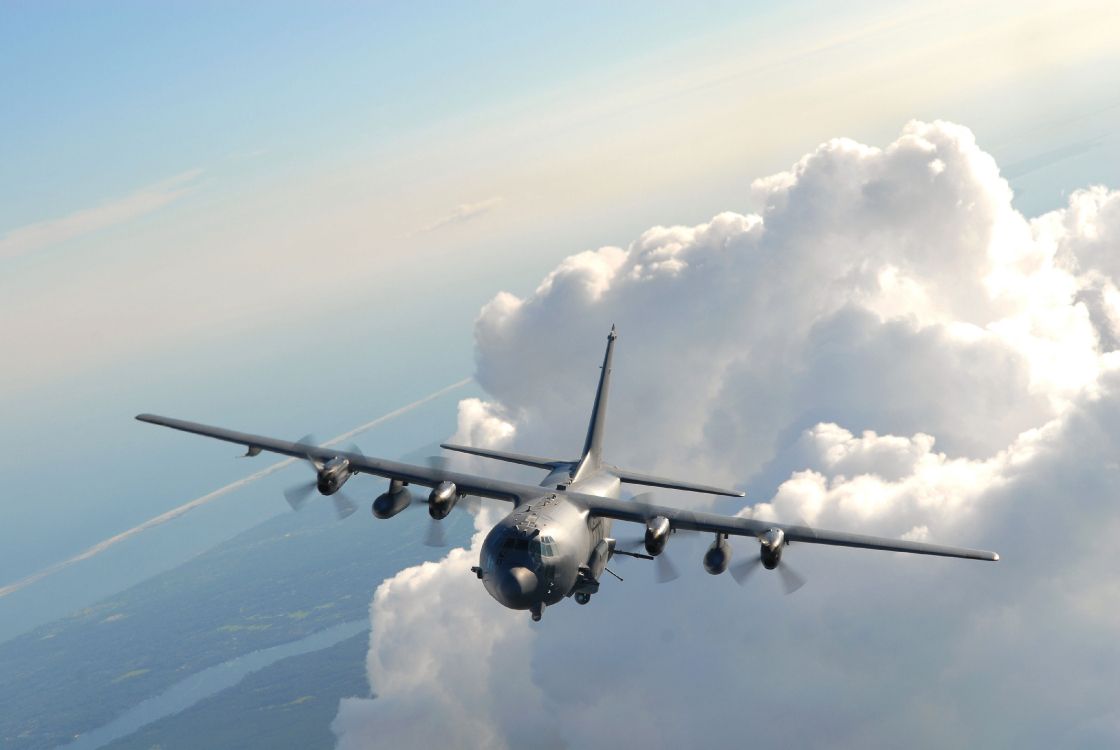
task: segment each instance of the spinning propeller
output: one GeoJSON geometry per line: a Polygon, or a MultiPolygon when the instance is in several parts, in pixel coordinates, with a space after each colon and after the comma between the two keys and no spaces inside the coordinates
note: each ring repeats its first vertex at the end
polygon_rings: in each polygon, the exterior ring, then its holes
{"type": "MultiPolygon", "coordinates": [[[[461,505],[474,514],[481,507],[479,498],[463,495],[451,480],[439,481],[429,494],[426,501],[416,499],[409,488],[403,480],[392,480],[388,491],[376,498],[371,509],[376,518],[387,519],[409,510],[415,512],[415,508],[425,508],[430,518],[422,540],[427,547],[448,547],[442,520],[457,506],[461,505]]],[[[447,460],[441,456],[430,456],[424,459],[414,458],[415,463],[423,462],[439,475],[451,476],[447,468],[447,460]]]]}
{"type": "MultiPolygon", "coordinates": [[[[323,462],[309,455],[305,458],[315,473],[315,479],[289,487],[283,493],[288,504],[296,511],[300,510],[316,490],[322,494],[331,496],[336,515],[341,520],[353,514],[358,507],[340,488],[350,477],[349,462],[345,459],[336,458],[323,462]]],[[[301,445],[318,446],[317,440],[310,433],[297,441],[301,445]]],[[[351,452],[362,453],[356,446],[351,446],[351,452]]]]}
{"type": "MultiPolygon", "coordinates": [[[[669,535],[695,534],[690,530],[673,528],[669,520],[650,511],[648,515],[644,536],[619,539],[616,543],[616,552],[626,556],[637,557],[654,560],[655,566],[655,578],[658,583],[667,583],[680,577],[679,567],[674,564],[666,549],[669,535]]],[[[632,502],[639,506],[649,506],[653,497],[653,493],[643,493],[633,497],[632,502]]],[[[680,512],[678,518],[687,517],[687,512],[680,512]]]]}
{"type": "Polygon", "coordinates": [[[785,594],[792,594],[806,584],[806,579],[790,567],[782,558],[782,549],[787,543],[783,532],[778,529],[771,529],[757,536],[761,546],[759,556],[750,556],[741,561],[730,566],[730,573],[738,584],[744,585],[761,566],[778,571],[785,594]]]}
{"type": "MultiPolygon", "coordinates": [[[[429,510],[430,519],[422,542],[427,546],[434,547],[447,547],[448,543],[442,521],[443,517],[437,517],[432,511],[431,498],[439,492],[441,486],[437,487],[429,497],[429,503],[418,503],[429,510]]],[[[449,472],[450,461],[447,457],[438,455],[431,455],[424,458],[424,463],[434,471],[449,472]]],[[[450,504],[463,507],[474,515],[481,507],[480,501],[477,497],[463,496],[458,496],[450,504]]],[[[457,495],[457,488],[452,483],[443,483],[451,486],[448,488],[452,494],[457,495]]]]}
{"type": "MultiPolygon", "coordinates": [[[[761,557],[752,556],[730,566],[729,571],[739,585],[745,585],[752,576],[762,565],[761,557]]],[[[780,576],[784,592],[788,595],[794,593],[806,583],[806,579],[791,568],[788,563],[778,563],[776,568],[780,576]]]]}
{"type": "MultiPolygon", "coordinates": [[[[430,455],[424,458],[424,464],[435,471],[444,472],[449,472],[453,471],[452,465],[453,459],[449,457],[441,455],[430,455]]],[[[456,506],[464,509],[472,515],[477,515],[482,509],[482,498],[471,495],[460,496],[456,506]]]]}

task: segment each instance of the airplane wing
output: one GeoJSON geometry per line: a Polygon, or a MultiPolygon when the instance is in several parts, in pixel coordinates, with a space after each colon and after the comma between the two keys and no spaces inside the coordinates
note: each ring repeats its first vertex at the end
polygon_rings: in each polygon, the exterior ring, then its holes
{"type": "Polygon", "coordinates": [[[807,526],[775,523],[746,518],[708,513],[568,492],[567,496],[585,507],[591,515],[625,521],[643,523],[654,516],[662,516],[668,519],[672,528],[741,536],[757,536],[771,529],[782,529],[787,541],[902,552],[939,556],[992,561],[999,560],[999,555],[993,552],[851,533],[816,529],[807,526]]]}
{"type": "Polygon", "coordinates": [[[740,536],[757,536],[771,529],[781,529],[790,541],[994,561],[999,559],[998,553],[811,528],[807,526],[783,524],[602,497],[575,492],[558,493],[547,488],[402,463],[303,443],[295,443],[162,416],[140,414],[138,420],[245,446],[251,454],[266,451],[296,458],[326,461],[336,457],[347,459],[353,472],[369,474],[432,488],[445,480],[453,482],[462,494],[509,501],[519,504],[538,497],[559,494],[587,509],[590,515],[643,524],[649,519],[659,515],[667,518],[673,528],[740,536]]]}
{"type": "Polygon", "coordinates": [[[640,485],[708,494],[736,497],[742,497],[746,494],[741,491],[688,482],[641,473],[613,466],[604,466],[609,471],[620,478],[621,482],[629,484],[640,485]]]}
{"type": "Polygon", "coordinates": [[[574,464],[578,462],[534,456],[530,455],[448,443],[441,443],[440,447],[447,450],[488,458],[500,461],[528,466],[550,471],[563,464],[574,464]]]}
{"type": "Polygon", "coordinates": [[[453,482],[461,494],[511,501],[517,504],[549,493],[548,489],[511,482],[365,456],[361,454],[307,444],[290,442],[168,417],[140,413],[135,419],[244,446],[253,454],[262,451],[275,453],[299,459],[311,459],[326,461],[337,457],[349,460],[351,472],[369,474],[423,486],[434,487],[444,481],[453,482]]]}

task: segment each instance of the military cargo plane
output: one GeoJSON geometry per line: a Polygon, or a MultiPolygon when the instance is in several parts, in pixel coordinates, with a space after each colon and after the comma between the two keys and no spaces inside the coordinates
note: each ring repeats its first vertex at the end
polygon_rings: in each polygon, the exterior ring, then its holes
{"type": "MultiPolygon", "coordinates": [[[[798,588],[803,580],[782,561],[784,549],[792,542],[830,545],[992,561],[1000,559],[996,553],[913,541],[899,540],[683,509],[651,503],[646,496],[620,500],[621,484],[739,497],[742,492],[650,475],[616,467],[603,462],[603,438],[616,333],[611,327],[585,442],[579,459],[566,460],[460,445],[442,444],[448,450],[541,469],[548,474],[538,486],[455,472],[437,465],[421,466],[366,456],[357,450],[345,451],[319,446],[309,439],[291,442],[145,413],[136,419],[245,446],[248,457],[265,451],[308,460],[317,474],[313,483],[286,493],[294,508],[316,488],[322,495],[335,495],[352,476],[365,473],[388,479],[390,488],[373,501],[372,514],[381,520],[395,516],[417,502],[410,486],[431,488],[425,503],[433,523],[444,520],[463,498],[487,498],[511,502],[512,510],[486,535],[478,566],[471,569],[493,598],[508,608],[529,611],[533,620],[539,621],[545,608],[570,597],[585,605],[597,591],[609,560],[618,555],[658,561],[661,579],[675,575],[664,554],[671,535],[680,532],[711,533],[713,540],[702,560],[706,570],[715,576],[729,570],[742,583],[757,567],[778,571],[788,592],[798,588]],[[731,566],[730,536],[752,537],[759,543],[759,553],[731,566]],[[612,521],[644,525],[644,534],[629,547],[612,537],[612,521]]],[[[342,500],[336,506],[341,516],[350,514],[353,506],[342,500]]]]}

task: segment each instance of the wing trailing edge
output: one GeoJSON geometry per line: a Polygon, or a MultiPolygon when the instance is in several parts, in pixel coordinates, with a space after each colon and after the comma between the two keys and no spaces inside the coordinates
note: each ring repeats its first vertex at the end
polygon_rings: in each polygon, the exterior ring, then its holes
{"type": "Polygon", "coordinates": [[[444,449],[505,462],[518,464],[547,470],[551,470],[561,465],[566,465],[574,463],[573,461],[540,457],[526,454],[446,443],[441,443],[440,447],[444,449]]]}
{"type": "Polygon", "coordinates": [[[696,483],[676,480],[632,471],[611,466],[605,466],[604,469],[617,476],[622,483],[677,490],[734,497],[743,497],[745,492],[696,483]]]}

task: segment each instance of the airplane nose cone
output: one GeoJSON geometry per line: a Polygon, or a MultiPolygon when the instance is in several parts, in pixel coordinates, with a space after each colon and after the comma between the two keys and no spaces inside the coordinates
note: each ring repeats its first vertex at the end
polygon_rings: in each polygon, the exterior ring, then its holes
{"type": "Polygon", "coordinates": [[[538,584],[537,576],[533,571],[525,567],[517,566],[504,571],[500,578],[499,587],[501,598],[508,608],[523,609],[527,608],[533,603],[538,584]]]}

